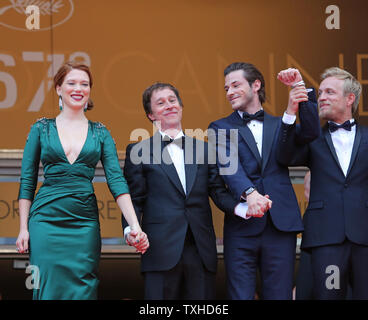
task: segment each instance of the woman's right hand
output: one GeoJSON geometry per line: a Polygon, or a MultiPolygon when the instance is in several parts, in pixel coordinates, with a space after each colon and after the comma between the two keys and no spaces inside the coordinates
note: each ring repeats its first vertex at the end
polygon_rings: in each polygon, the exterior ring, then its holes
{"type": "Polygon", "coordinates": [[[29,245],[29,232],[26,230],[21,230],[16,241],[16,246],[18,253],[28,253],[29,245]]]}

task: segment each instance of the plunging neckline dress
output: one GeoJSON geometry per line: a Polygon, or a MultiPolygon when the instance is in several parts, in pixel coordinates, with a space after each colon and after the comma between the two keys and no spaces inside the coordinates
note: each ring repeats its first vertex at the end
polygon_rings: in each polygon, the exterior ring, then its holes
{"type": "Polygon", "coordinates": [[[28,199],[32,201],[29,215],[28,226],[30,237],[30,264],[39,268],[39,279],[35,279],[33,295],[33,299],[97,299],[98,275],[98,270],[101,248],[101,241],[98,209],[92,181],[94,177],[96,165],[101,159],[109,189],[116,200],[119,195],[130,192],[120,167],[116,150],[115,143],[106,127],[102,123],[89,121],[87,136],[83,146],[76,160],[71,164],[67,158],[61,143],[57,129],[55,119],[42,118],[33,125],[27,139],[23,155],[20,189],[18,199],[28,199]],[[36,188],[40,161],[42,162],[44,173],[44,181],[34,198],[36,188]]]}

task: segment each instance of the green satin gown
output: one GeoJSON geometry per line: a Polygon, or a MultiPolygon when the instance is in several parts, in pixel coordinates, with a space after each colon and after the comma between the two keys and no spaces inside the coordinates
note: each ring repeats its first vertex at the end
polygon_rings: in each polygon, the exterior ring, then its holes
{"type": "Polygon", "coordinates": [[[39,267],[39,289],[35,288],[33,292],[33,299],[97,299],[98,273],[101,245],[98,209],[92,181],[97,163],[100,159],[103,165],[108,186],[115,200],[119,195],[130,192],[120,167],[114,141],[105,126],[98,122],[89,121],[87,138],[79,155],[73,164],[69,162],[65,154],[59,138],[55,119],[42,118],[33,125],[27,139],[23,154],[20,189],[18,199],[28,199],[32,201],[28,223],[30,238],[30,264],[39,267]],[[39,165],[40,159],[43,165],[45,179],[35,198],[39,165]]]}

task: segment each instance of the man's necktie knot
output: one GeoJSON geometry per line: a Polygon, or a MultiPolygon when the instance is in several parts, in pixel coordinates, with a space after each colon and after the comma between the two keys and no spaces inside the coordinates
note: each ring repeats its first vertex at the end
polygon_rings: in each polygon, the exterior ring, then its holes
{"type": "Polygon", "coordinates": [[[355,125],[356,124],[355,121],[352,122],[351,123],[349,119],[342,124],[337,124],[333,122],[328,122],[329,129],[331,133],[336,131],[337,130],[341,128],[347,130],[347,131],[351,131],[351,127],[355,125]]]}
{"type": "Polygon", "coordinates": [[[253,120],[263,121],[264,119],[264,111],[262,110],[260,110],[254,114],[250,114],[246,112],[243,113],[243,120],[246,124],[247,123],[253,120]]]}

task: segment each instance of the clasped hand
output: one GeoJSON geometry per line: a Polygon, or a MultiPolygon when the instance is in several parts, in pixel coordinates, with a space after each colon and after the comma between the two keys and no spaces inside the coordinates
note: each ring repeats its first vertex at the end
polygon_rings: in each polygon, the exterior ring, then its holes
{"type": "Polygon", "coordinates": [[[127,233],[126,240],[127,244],[136,248],[136,252],[141,252],[143,255],[149,247],[149,242],[146,233],[141,230],[132,229],[128,234],[127,233]]]}
{"type": "Polygon", "coordinates": [[[300,102],[304,102],[308,101],[308,94],[301,75],[298,69],[292,68],[280,71],[277,77],[282,83],[288,86],[291,86],[292,88],[289,93],[289,100],[287,109],[285,113],[292,115],[296,115],[300,102]],[[294,87],[292,86],[297,85],[294,87]]]}
{"type": "Polygon", "coordinates": [[[272,201],[269,199],[269,195],[267,195],[263,196],[256,191],[253,191],[252,193],[247,196],[246,200],[248,204],[248,207],[247,216],[257,217],[261,217],[270,209],[272,205],[272,201]]]}

